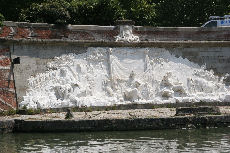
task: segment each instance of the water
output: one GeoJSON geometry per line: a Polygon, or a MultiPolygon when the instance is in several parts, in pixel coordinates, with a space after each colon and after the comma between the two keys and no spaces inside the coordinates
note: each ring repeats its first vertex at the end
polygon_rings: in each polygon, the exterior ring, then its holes
{"type": "Polygon", "coordinates": [[[24,133],[6,134],[0,135],[0,152],[138,152],[148,152],[146,153],[155,152],[223,152],[230,152],[230,128],[214,128],[210,129],[203,129],[181,130],[168,130],[146,131],[134,131],[126,132],[128,131],[118,132],[100,132],[78,133],[24,133]]]}

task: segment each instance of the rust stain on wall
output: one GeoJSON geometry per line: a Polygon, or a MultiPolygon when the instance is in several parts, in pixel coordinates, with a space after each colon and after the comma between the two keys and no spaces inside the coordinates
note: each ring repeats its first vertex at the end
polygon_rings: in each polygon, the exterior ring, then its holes
{"type": "Polygon", "coordinates": [[[16,95],[14,83],[13,78],[13,69],[10,56],[10,49],[8,48],[0,48],[0,110],[5,110],[16,109],[17,105],[16,100],[16,95]]]}

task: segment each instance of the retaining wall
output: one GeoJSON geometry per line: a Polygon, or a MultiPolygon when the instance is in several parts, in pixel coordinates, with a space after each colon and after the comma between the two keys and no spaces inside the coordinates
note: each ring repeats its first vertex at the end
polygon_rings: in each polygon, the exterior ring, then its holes
{"type": "MultiPolygon", "coordinates": [[[[191,27],[187,28],[183,27],[171,28],[133,26],[133,34],[140,37],[140,42],[134,42],[130,43],[124,42],[115,42],[115,38],[119,33],[119,26],[108,26],[86,25],[69,25],[64,27],[60,27],[44,23],[23,23],[11,22],[4,22],[4,26],[0,30],[0,50],[8,48],[12,55],[12,59],[20,57],[22,63],[15,65],[13,70],[15,78],[15,83],[18,102],[21,102],[27,88],[27,80],[29,77],[45,71],[47,62],[51,61],[56,56],[69,53],[74,53],[78,54],[86,51],[88,47],[145,47],[164,48],[168,50],[173,54],[177,56],[181,56],[201,65],[206,65],[208,69],[213,69],[217,75],[223,75],[230,72],[230,27],[212,28],[191,27]]],[[[3,99],[12,98],[8,101],[6,100],[7,105],[11,105],[14,109],[16,106],[16,101],[13,97],[15,93],[12,78],[10,78],[8,91],[7,95],[2,94],[3,99]]],[[[0,63],[8,62],[8,69],[10,69],[9,61],[1,58],[0,63]]],[[[4,75],[10,74],[9,71],[4,71],[4,75]]],[[[10,109],[5,107],[0,106],[1,109],[10,109]]],[[[230,81],[226,80],[227,84],[230,81]]]]}
{"type": "MultiPolygon", "coordinates": [[[[85,41],[83,40],[94,41],[112,42],[116,39],[114,37],[118,35],[119,31],[119,26],[108,26],[86,25],[69,25],[62,27],[55,25],[44,23],[36,23],[18,22],[14,22],[8,21],[4,23],[1,31],[0,38],[23,39],[41,39],[76,40],[85,41]]],[[[139,36],[140,41],[202,41],[206,40],[211,41],[230,41],[230,27],[209,28],[193,27],[153,27],[133,26],[133,34],[139,36]]]]}
{"type": "Polygon", "coordinates": [[[75,132],[98,131],[119,131],[142,130],[159,130],[166,129],[197,128],[220,127],[228,127],[230,124],[230,115],[211,115],[209,116],[182,116],[176,117],[154,118],[144,118],[122,119],[112,119],[90,120],[25,120],[21,119],[7,120],[0,120],[0,132],[15,132],[75,132]]]}

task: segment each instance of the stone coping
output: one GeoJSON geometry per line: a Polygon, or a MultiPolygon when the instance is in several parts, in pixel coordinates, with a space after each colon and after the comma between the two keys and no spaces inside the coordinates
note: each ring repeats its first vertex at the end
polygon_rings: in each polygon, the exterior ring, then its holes
{"type": "Polygon", "coordinates": [[[152,46],[162,46],[162,42],[166,42],[165,46],[166,45],[172,46],[177,42],[176,46],[177,48],[179,43],[182,47],[188,43],[192,45],[202,46],[205,44],[202,42],[209,42],[209,44],[216,46],[226,46],[226,41],[230,41],[230,27],[207,28],[201,27],[161,27],[139,26],[132,26],[131,31],[134,36],[139,37],[140,42],[127,43],[126,41],[122,42],[116,42],[116,38],[119,34],[119,30],[121,30],[119,25],[115,26],[84,25],[58,25],[43,23],[35,23],[19,22],[5,21],[3,27],[0,27],[0,39],[7,40],[20,41],[20,43],[24,43],[27,39],[31,44],[32,42],[53,43],[61,42],[76,43],[82,46],[123,46],[133,47],[152,46]]]}
{"type": "Polygon", "coordinates": [[[98,111],[117,110],[137,110],[146,109],[146,110],[150,109],[169,108],[189,107],[194,107],[207,106],[222,107],[226,107],[230,106],[230,102],[193,102],[195,103],[189,102],[185,102],[181,103],[174,103],[156,104],[150,103],[142,104],[132,103],[128,104],[124,104],[109,106],[99,106],[83,107],[65,108],[57,108],[45,109],[41,109],[40,111],[45,113],[48,112],[66,112],[67,109],[71,109],[75,112],[89,111],[98,111]]]}
{"type": "Polygon", "coordinates": [[[59,25],[44,23],[37,23],[21,22],[5,21],[3,22],[3,26],[14,27],[21,27],[38,28],[62,28],[72,30],[112,30],[116,27],[114,26],[107,26],[91,25],[70,25],[72,24],[64,25],[60,25],[59,27],[59,25]]]}
{"type": "MultiPolygon", "coordinates": [[[[115,26],[108,26],[90,25],[71,25],[71,24],[60,26],[54,24],[42,23],[36,23],[22,22],[4,21],[3,24],[4,26],[13,27],[19,27],[44,28],[64,28],[72,30],[115,30],[113,29],[117,27],[115,26]]],[[[196,27],[161,27],[143,26],[134,26],[134,29],[140,31],[215,31],[230,30],[230,27],[222,27],[214,28],[196,27]]],[[[124,21],[120,21],[121,23],[126,22],[124,21]]],[[[134,22],[129,21],[132,23],[134,22]]]]}
{"type": "Polygon", "coordinates": [[[18,39],[6,38],[0,38],[0,43],[7,45],[8,44],[9,45],[13,43],[16,44],[24,44],[33,45],[37,44],[48,45],[75,45],[81,47],[147,47],[172,48],[180,48],[189,47],[187,48],[194,47],[230,47],[230,41],[149,41],[133,42],[127,43],[129,42],[120,42],[100,41],[82,40],[78,40],[58,39],[26,39],[22,38],[18,39]]]}

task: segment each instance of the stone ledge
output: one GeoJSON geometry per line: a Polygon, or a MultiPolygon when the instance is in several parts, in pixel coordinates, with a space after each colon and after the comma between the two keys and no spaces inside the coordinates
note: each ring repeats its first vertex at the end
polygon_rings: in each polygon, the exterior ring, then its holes
{"type": "Polygon", "coordinates": [[[68,25],[68,29],[72,31],[81,30],[113,30],[117,27],[113,26],[105,26],[91,25],[68,25]]]}
{"type": "Polygon", "coordinates": [[[2,44],[9,45],[13,43],[18,44],[28,44],[32,45],[36,44],[51,45],[71,45],[69,44],[75,45],[81,47],[151,47],[168,48],[172,48],[176,47],[180,48],[189,47],[187,48],[194,47],[230,47],[230,41],[152,41],[132,42],[128,43],[124,42],[117,42],[103,41],[83,40],[79,40],[59,39],[22,39],[0,38],[0,43],[2,44]]]}
{"type": "Polygon", "coordinates": [[[130,110],[119,110],[103,111],[81,112],[73,112],[73,119],[65,119],[65,113],[56,113],[32,115],[20,115],[0,117],[0,133],[5,132],[72,132],[95,131],[112,131],[135,130],[149,130],[170,129],[193,128],[220,127],[230,126],[230,115],[229,106],[227,107],[219,107],[221,115],[209,115],[199,114],[183,116],[175,116],[175,109],[167,108],[150,109],[130,110]]]}
{"type": "MultiPolygon", "coordinates": [[[[230,106],[230,102],[195,102],[193,103],[189,102],[185,102],[183,103],[174,103],[156,104],[151,103],[141,104],[134,103],[128,104],[124,104],[109,106],[100,106],[82,107],[76,107],[70,108],[72,111],[77,112],[98,111],[102,111],[115,110],[138,110],[147,109],[166,108],[178,108],[185,107],[189,108],[194,107],[228,107],[230,106]]],[[[58,113],[62,112],[66,112],[68,108],[51,108],[49,109],[42,109],[39,111],[43,113],[54,112],[58,113]]],[[[23,112],[18,114],[26,115],[27,114],[23,113],[24,110],[21,111],[23,112]]]]}
{"type": "Polygon", "coordinates": [[[66,29],[73,30],[73,31],[76,30],[115,30],[113,29],[117,26],[107,26],[91,25],[70,25],[72,24],[66,25],[61,25],[59,26],[54,24],[42,23],[37,23],[21,22],[5,21],[3,22],[3,26],[12,27],[23,27],[40,28],[53,28],[57,27],[66,29]]]}
{"type": "Polygon", "coordinates": [[[226,30],[226,31],[230,30],[230,27],[222,27],[214,28],[216,27],[212,28],[198,27],[159,27],[143,26],[134,26],[135,29],[139,31],[165,31],[167,32],[172,31],[176,32],[174,31],[179,32],[192,32],[207,31],[213,32],[217,31],[221,31],[226,30]]]}
{"type": "Polygon", "coordinates": [[[16,26],[21,27],[43,27],[47,28],[48,27],[53,27],[54,25],[55,24],[41,23],[35,23],[21,22],[6,21],[4,21],[3,24],[3,26],[14,27],[18,27],[16,26]]]}
{"type": "MultiPolygon", "coordinates": [[[[22,22],[4,21],[3,24],[4,26],[13,27],[29,27],[48,28],[55,28],[53,27],[67,28],[71,30],[113,30],[117,27],[115,26],[108,26],[90,25],[70,25],[72,24],[60,26],[54,24],[42,23],[36,23],[22,22]]],[[[221,31],[226,30],[226,31],[230,30],[230,27],[223,27],[213,28],[195,27],[160,27],[142,26],[134,26],[134,29],[140,31],[175,31],[179,32],[179,31],[183,32],[187,31],[188,32],[208,31],[212,32],[217,31],[221,31]]],[[[121,21],[117,21],[119,22],[115,25],[121,24],[125,24],[132,25],[135,23],[133,21],[127,20],[128,21],[123,20],[121,21]]]]}
{"type": "Polygon", "coordinates": [[[209,116],[191,116],[177,117],[155,118],[144,118],[122,119],[115,119],[93,120],[46,120],[42,121],[32,120],[14,120],[14,124],[12,121],[8,129],[12,129],[12,124],[14,125],[14,131],[10,130],[7,132],[77,132],[100,131],[118,131],[141,130],[154,130],[171,129],[194,128],[218,127],[226,127],[230,125],[230,115],[213,115],[209,116]]]}

